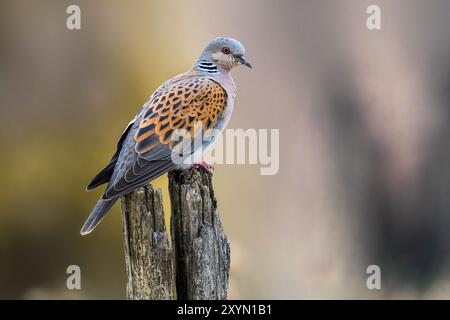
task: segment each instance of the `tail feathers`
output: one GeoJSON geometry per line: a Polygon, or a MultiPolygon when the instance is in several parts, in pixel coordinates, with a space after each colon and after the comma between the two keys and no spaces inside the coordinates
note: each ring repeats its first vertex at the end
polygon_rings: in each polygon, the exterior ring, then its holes
{"type": "Polygon", "coordinates": [[[114,161],[114,157],[109,164],[99,173],[95,176],[86,188],[87,192],[105,183],[109,182],[109,181],[116,165],[117,157],[114,161]]]}
{"type": "Polygon", "coordinates": [[[102,199],[98,200],[98,201],[87,219],[80,232],[82,236],[83,235],[89,234],[100,222],[111,208],[117,200],[119,198],[114,198],[110,199],[106,199],[108,200],[102,199]]]}

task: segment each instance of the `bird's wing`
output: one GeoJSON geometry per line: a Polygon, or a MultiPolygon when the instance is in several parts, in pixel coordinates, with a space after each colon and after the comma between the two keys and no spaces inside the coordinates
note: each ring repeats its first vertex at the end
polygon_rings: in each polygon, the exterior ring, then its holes
{"type": "Polygon", "coordinates": [[[227,101],[227,93],[221,85],[207,77],[190,77],[176,81],[157,92],[144,110],[139,125],[134,136],[134,148],[123,152],[133,153],[124,157],[129,162],[124,165],[118,162],[116,167],[127,167],[123,174],[119,175],[104,193],[103,198],[108,199],[114,198],[130,192],[137,187],[148,182],[173,169],[196,150],[197,144],[193,142],[207,134],[209,129],[213,129],[225,110],[227,101]],[[182,136],[177,136],[178,140],[174,141],[172,134],[176,134],[179,129],[185,130],[192,144],[185,144],[182,136]],[[184,155],[174,162],[171,155],[174,151],[184,155]]]}
{"type": "Polygon", "coordinates": [[[111,177],[113,173],[121,151],[123,143],[131,129],[133,125],[136,120],[136,116],[128,125],[122,134],[117,144],[116,152],[111,159],[104,169],[97,174],[88,185],[86,188],[87,190],[91,190],[105,183],[109,182],[111,177]]]}

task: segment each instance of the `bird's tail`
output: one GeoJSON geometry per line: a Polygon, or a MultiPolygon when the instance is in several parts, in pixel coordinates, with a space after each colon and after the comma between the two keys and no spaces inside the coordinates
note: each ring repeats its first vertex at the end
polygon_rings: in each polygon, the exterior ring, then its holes
{"type": "Polygon", "coordinates": [[[91,212],[80,232],[82,236],[90,233],[100,222],[111,208],[117,200],[119,198],[113,198],[111,199],[99,199],[95,206],[91,212]]]}

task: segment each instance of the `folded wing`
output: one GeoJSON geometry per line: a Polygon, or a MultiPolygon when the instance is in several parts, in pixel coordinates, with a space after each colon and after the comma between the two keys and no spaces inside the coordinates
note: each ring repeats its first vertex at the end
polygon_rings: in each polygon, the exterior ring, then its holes
{"type": "Polygon", "coordinates": [[[227,93],[220,84],[206,77],[192,77],[179,80],[155,93],[148,105],[144,110],[139,125],[134,136],[134,148],[124,151],[125,155],[117,161],[115,170],[120,170],[124,173],[118,175],[110,184],[104,194],[103,199],[115,198],[130,192],[137,187],[146,183],[173,169],[196,150],[197,144],[193,142],[203,137],[210,129],[214,129],[225,109],[227,100],[227,93]],[[173,152],[177,152],[179,156],[173,158],[173,152]]]}

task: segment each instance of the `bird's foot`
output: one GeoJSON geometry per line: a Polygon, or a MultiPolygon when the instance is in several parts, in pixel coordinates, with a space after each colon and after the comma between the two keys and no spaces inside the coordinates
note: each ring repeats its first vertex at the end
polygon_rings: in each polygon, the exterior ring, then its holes
{"type": "Polygon", "coordinates": [[[214,169],[213,166],[203,161],[200,161],[195,163],[191,166],[197,169],[200,169],[205,171],[211,174],[214,169]]]}
{"type": "Polygon", "coordinates": [[[179,171],[181,175],[187,172],[192,168],[203,170],[211,174],[214,169],[213,166],[203,161],[200,161],[193,164],[183,164],[178,166],[175,170],[179,171]]]}
{"type": "Polygon", "coordinates": [[[206,162],[202,161],[199,162],[193,164],[194,169],[195,168],[204,170],[209,172],[211,174],[214,169],[214,167],[206,162]]]}

